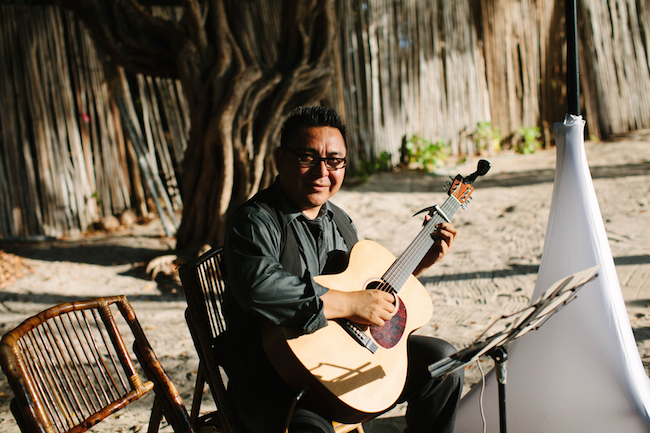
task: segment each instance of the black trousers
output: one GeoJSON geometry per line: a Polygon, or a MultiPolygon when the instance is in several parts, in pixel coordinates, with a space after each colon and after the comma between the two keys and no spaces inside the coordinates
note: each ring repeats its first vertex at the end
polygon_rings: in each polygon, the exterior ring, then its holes
{"type": "MultiPolygon", "coordinates": [[[[408,402],[406,415],[407,433],[453,433],[457,408],[461,397],[464,375],[462,368],[441,380],[432,379],[428,370],[429,365],[456,352],[452,345],[443,340],[431,337],[411,335],[408,339],[408,370],[406,384],[397,403],[408,402]]],[[[282,432],[289,405],[295,394],[275,372],[270,365],[260,365],[259,360],[254,371],[248,370],[248,375],[232,378],[229,388],[236,409],[248,429],[256,433],[277,433],[282,432]]],[[[331,421],[319,414],[318,408],[301,401],[297,405],[290,423],[290,433],[334,433],[331,421]]]]}

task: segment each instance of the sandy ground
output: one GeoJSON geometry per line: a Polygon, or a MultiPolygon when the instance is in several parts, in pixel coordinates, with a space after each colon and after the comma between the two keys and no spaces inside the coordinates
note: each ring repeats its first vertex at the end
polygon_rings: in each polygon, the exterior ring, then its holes
{"type": "MultiPolygon", "coordinates": [[[[416,332],[443,338],[460,348],[470,343],[496,317],[519,310],[527,305],[535,283],[543,245],[554,179],[555,153],[553,149],[530,155],[503,154],[486,158],[493,164],[490,173],[476,182],[472,201],[467,210],[457,212],[452,220],[461,231],[451,254],[420,278],[434,301],[435,310],[432,321],[416,332]]],[[[0,279],[0,333],[5,333],[27,317],[57,303],[125,293],[133,305],[153,347],[189,408],[198,364],[198,359],[183,317],[185,303],[181,286],[173,279],[161,275],[153,282],[145,273],[144,266],[152,258],[166,253],[173,245],[173,239],[165,238],[159,224],[155,222],[115,232],[53,242],[0,244],[0,249],[14,255],[2,254],[0,258],[11,279],[0,279]]],[[[650,131],[642,131],[626,137],[606,142],[586,142],[586,152],[630,321],[646,371],[650,369],[650,283],[650,131]]],[[[464,163],[443,168],[435,176],[408,172],[375,175],[365,184],[345,186],[333,201],[346,209],[355,221],[361,238],[373,239],[398,256],[419,230],[422,218],[410,218],[420,209],[444,202],[446,195],[442,188],[449,175],[466,175],[475,170],[477,157],[464,163]]],[[[152,397],[147,397],[93,428],[94,432],[137,432],[146,429],[152,397]]],[[[367,433],[391,433],[403,430],[403,407],[398,407],[364,426],[367,433]]],[[[0,379],[0,432],[11,433],[19,431],[9,410],[12,394],[3,375],[0,379]]],[[[481,379],[478,368],[474,365],[466,370],[465,392],[481,379]]],[[[214,406],[206,389],[204,407],[207,411],[214,406]]],[[[491,361],[487,359],[481,362],[489,369],[491,361]]],[[[161,431],[172,431],[168,425],[161,431]]]]}

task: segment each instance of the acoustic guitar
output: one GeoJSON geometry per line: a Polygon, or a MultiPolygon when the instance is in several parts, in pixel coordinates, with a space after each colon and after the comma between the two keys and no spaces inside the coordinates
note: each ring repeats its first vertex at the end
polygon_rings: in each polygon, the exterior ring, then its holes
{"type": "Polygon", "coordinates": [[[363,240],[354,245],[350,252],[348,266],[340,274],[322,275],[313,278],[316,282],[326,287],[342,291],[355,291],[365,289],[385,290],[395,295],[397,308],[395,315],[381,327],[362,325],[343,319],[330,320],[328,325],[311,334],[304,334],[294,338],[288,329],[270,324],[263,328],[263,341],[266,354],[274,367],[287,383],[298,392],[302,391],[313,401],[317,403],[336,421],[348,423],[363,422],[390,408],[397,400],[405,384],[407,369],[407,336],[429,321],[433,312],[432,302],[426,288],[411,274],[434,243],[433,234],[438,223],[449,222],[459,207],[466,208],[473,190],[472,184],[477,177],[486,174],[490,167],[489,161],[480,160],[476,172],[464,178],[460,174],[447,183],[448,197],[441,207],[435,205],[417,213],[428,212],[431,217],[414,240],[397,259],[385,248],[373,241],[363,240]]]}

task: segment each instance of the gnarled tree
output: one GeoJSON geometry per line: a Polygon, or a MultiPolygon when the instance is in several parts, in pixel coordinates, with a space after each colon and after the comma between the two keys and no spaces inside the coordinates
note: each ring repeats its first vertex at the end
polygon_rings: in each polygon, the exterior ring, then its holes
{"type": "Polygon", "coordinates": [[[223,242],[224,225],[229,214],[261,187],[271,182],[274,172],[272,152],[278,137],[282,119],[296,106],[316,103],[323,97],[331,80],[330,54],[334,31],[332,0],[182,0],[182,18],[175,20],[167,20],[153,15],[148,8],[134,0],[62,0],[63,6],[71,9],[90,28],[96,42],[107,50],[113,61],[132,72],[177,78],[181,81],[190,111],[191,131],[180,175],[183,204],[182,220],[176,236],[178,252],[193,253],[206,243],[215,246],[223,242]]]}

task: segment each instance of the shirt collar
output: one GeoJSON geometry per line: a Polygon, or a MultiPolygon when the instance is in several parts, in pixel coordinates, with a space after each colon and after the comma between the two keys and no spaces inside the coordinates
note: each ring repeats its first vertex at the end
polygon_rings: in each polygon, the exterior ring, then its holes
{"type": "MultiPolygon", "coordinates": [[[[302,217],[304,220],[309,220],[298,207],[286,194],[282,189],[278,178],[277,178],[272,186],[279,200],[279,209],[284,215],[287,223],[291,223],[294,219],[302,217]]],[[[333,217],[333,211],[328,200],[321,208],[317,219],[323,216],[327,216],[331,221],[333,217]]]]}

